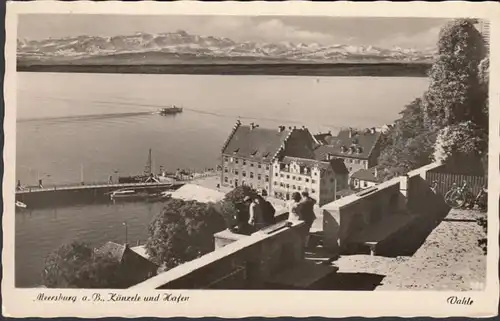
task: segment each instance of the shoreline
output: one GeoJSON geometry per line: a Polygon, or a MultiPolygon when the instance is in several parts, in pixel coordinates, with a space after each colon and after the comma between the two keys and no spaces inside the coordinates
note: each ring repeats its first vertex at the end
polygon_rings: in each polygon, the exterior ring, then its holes
{"type": "Polygon", "coordinates": [[[167,64],[161,65],[157,64],[129,65],[122,64],[118,65],[62,64],[29,64],[17,63],[17,72],[45,72],[68,73],[109,73],[132,74],[181,74],[204,75],[259,75],[304,76],[365,76],[388,77],[427,77],[427,72],[432,64],[428,63],[345,63],[323,64],[167,64]]]}

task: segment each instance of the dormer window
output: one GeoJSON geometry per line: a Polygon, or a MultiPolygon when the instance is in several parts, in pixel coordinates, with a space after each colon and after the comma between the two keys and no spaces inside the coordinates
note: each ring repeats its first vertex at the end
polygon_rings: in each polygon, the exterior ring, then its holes
{"type": "Polygon", "coordinates": [[[341,146],[341,152],[344,153],[348,150],[347,149],[345,146],[341,146]]]}
{"type": "Polygon", "coordinates": [[[252,157],[256,155],[257,151],[258,150],[254,150],[251,154],[252,157]]]}
{"type": "Polygon", "coordinates": [[[360,154],[361,154],[363,150],[362,151],[362,147],[358,147],[357,149],[357,153],[360,154]]]}
{"type": "Polygon", "coordinates": [[[354,153],[355,151],[355,147],[353,146],[352,145],[349,149],[349,153],[354,153]]]}
{"type": "Polygon", "coordinates": [[[233,152],[235,155],[239,150],[239,148],[236,148],[233,152]]]}

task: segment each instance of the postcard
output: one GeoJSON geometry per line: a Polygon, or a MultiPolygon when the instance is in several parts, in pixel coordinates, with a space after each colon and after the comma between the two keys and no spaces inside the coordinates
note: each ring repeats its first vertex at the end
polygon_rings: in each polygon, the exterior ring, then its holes
{"type": "Polygon", "coordinates": [[[388,316],[483,317],[496,315],[499,297],[498,257],[499,213],[499,58],[500,6],[496,3],[413,3],[203,2],[37,2],[7,3],[5,57],[5,134],[3,190],[3,314],[12,317],[163,317],[388,316]]]}

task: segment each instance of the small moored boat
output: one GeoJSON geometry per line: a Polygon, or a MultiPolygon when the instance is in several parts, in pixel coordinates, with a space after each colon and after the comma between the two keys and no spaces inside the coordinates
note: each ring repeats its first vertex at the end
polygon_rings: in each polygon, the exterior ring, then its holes
{"type": "Polygon", "coordinates": [[[27,205],[22,202],[18,201],[15,202],[16,207],[21,208],[27,208],[27,205]]]}

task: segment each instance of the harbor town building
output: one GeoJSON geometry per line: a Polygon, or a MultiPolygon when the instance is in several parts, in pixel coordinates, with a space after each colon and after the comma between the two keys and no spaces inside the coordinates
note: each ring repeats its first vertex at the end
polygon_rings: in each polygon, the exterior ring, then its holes
{"type": "Polygon", "coordinates": [[[259,191],[265,190],[268,194],[271,194],[272,181],[272,166],[275,160],[281,161],[286,156],[310,159],[314,159],[314,148],[318,145],[311,133],[304,127],[300,128],[280,126],[274,129],[268,128],[261,128],[257,124],[243,125],[238,121],[233,128],[222,148],[221,181],[221,186],[236,187],[240,185],[247,185],[259,191]]]}
{"type": "Polygon", "coordinates": [[[327,161],[321,161],[285,156],[282,161],[276,160],[273,165],[272,190],[272,196],[282,199],[290,199],[292,193],[306,191],[317,201],[320,206],[333,201],[337,199],[337,192],[348,187],[348,172],[343,161],[339,159],[334,159],[327,161]]]}
{"type": "Polygon", "coordinates": [[[351,128],[340,131],[337,136],[333,136],[330,132],[322,134],[315,135],[316,141],[321,145],[315,149],[315,159],[327,161],[333,159],[342,159],[349,172],[350,177],[354,173],[362,169],[368,169],[377,165],[381,147],[381,133],[374,128],[362,130],[356,130],[351,128]]]}

